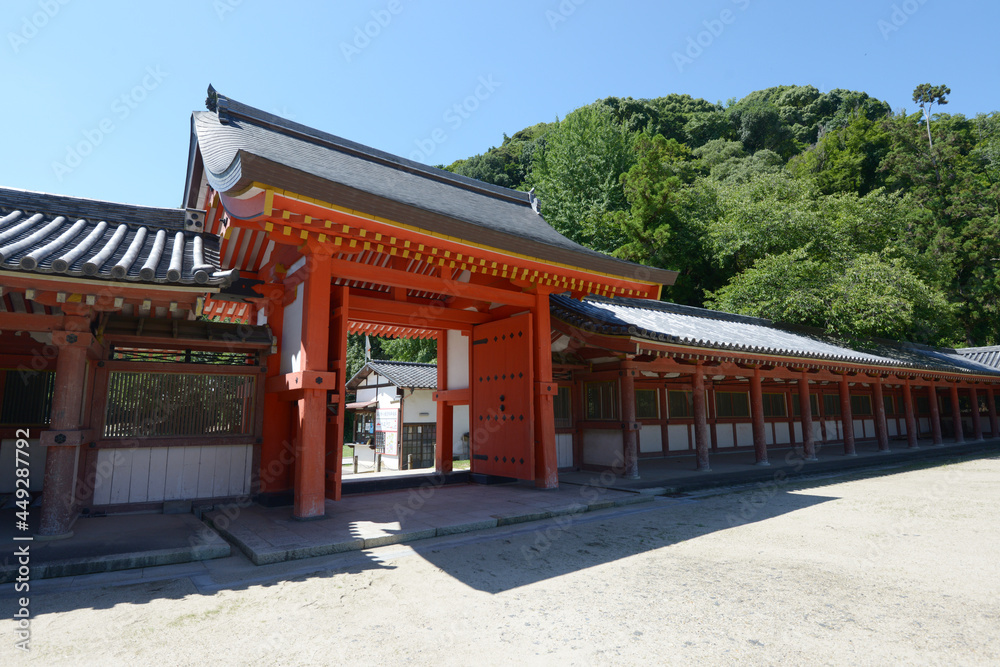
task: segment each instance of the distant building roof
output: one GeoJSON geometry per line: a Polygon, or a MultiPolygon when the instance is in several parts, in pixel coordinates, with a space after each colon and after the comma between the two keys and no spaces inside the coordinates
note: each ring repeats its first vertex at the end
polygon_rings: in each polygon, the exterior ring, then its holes
{"type": "MultiPolygon", "coordinates": [[[[530,193],[506,189],[402,158],[293,122],[243,104],[210,90],[216,105],[213,111],[193,112],[192,133],[200,149],[208,183],[220,193],[243,192],[255,182],[287,188],[299,194],[371,215],[406,223],[423,230],[541,260],[620,277],[634,278],[638,265],[575,244],[551,227],[534,209],[530,193]]],[[[668,285],[674,283],[676,272],[642,266],[643,281],[668,285]]],[[[188,190],[187,204],[193,205],[197,194],[188,190]]]]}
{"type": "Polygon", "coordinates": [[[988,346],[986,347],[980,347],[960,348],[955,350],[956,353],[977,363],[996,369],[1000,369],[1000,346],[988,346]]]}
{"type": "Polygon", "coordinates": [[[875,366],[902,367],[956,373],[997,374],[998,370],[953,350],[892,341],[876,340],[868,342],[860,349],[814,329],[776,324],[769,320],[668,303],[623,298],[607,299],[592,297],[579,301],[563,295],[552,295],[551,310],[555,318],[599,334],[627,336],[670,344],[745,353],[795,357],[820,361],[844,362],[875,366]]]}
{"type": "Polygon", "coordinates": [[[368,361],[354,376],[347,384],[348,389],[354,390],[359,388],[362,381],[372,373],[380,375],[399,387],[410,388],[437,389],[437,365],[433,364],[413,362],[385,361],[368,361]]]}
{"type": "Polygon", "coordinates": [[[238,271],[221,271],[219,264],[219,241],[217,237],[200,233],[204,220],[204,212],[144,207],[4,188],[0,188],[0,268],[21,272],[64,275],[90,279],[214,287],[225,287],[238,277],[238,271]]]}

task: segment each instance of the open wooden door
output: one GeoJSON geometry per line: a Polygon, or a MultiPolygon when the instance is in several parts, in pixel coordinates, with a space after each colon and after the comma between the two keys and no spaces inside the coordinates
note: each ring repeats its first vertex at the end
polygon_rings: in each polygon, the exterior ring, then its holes
{"type": "Polygon", "coordinates": [[[532,321],[530,312],[510,318],[477,326],[473,329],[472,346],[470,428],[471,472],[528,480],[534,479],[534,437],[532,363],[532,321]]]}

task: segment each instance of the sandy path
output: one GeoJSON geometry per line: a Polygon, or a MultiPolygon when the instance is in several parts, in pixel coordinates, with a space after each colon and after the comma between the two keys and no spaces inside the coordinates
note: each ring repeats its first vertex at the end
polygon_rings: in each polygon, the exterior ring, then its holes
{"type": "MultiPolygon", "coordinates": [[[[999,664],[1000,654],[1000,459],[989,459],[846,481],[832,480],[691,499],[679,499],[497,531],[421,543],[417,550],[398,546],[369,551],[372,560],[343,570],[202,594],[189,580],[45,595],[34,598],[33,650],[27,661],[13,652],[12,621],[1,620],[0,662],[52,664],[426,664],[694,664],[999,664]]],[[[0,601],[7,618],[10,600],[0,601]]]]}

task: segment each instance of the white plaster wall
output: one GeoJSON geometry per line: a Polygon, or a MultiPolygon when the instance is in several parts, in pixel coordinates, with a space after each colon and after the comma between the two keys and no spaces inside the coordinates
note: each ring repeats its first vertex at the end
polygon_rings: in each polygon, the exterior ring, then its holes
{"type": "Polygon", "coordinates": [[[556,434],[557,460],[557,467],[562,468],[572,467],[574,465],[573,458],[573,434],[565,433],[556,434]]]}
{"type": "MultiPolygon", "coordinates": [[[[17,439],[4,439],[0,444],[0,494],[15,493],[16,489],[16,445],[17,439]]],[[[28,439],[27,458],[22,454],[20,458],[21,463],[27,462],[29,473],[29,491],[41,491],[43,482],[45,462],[48,449],[39,445],[39,438],[28,439]]],[[[31,429],[37,433],[38,429],[31,429]]]]}
{"type": "Polygon", "coordinates": [[[245,495],[250,492],[251,471],[253,454],[253,445],[103,449],[98,452],[94,497],[94,505],[151,502],[160,502],[166,500],[187,500],[245,495]]]}
{"type": "Polygon", "coordinates": [[[716,439],[717,447],[722,448],[733,447],[737,444],[734,438],[734,430],[732,424],[718,424],[715,426],[716,430],[716,439]]]}
{"type": "Polygon", "coordinates": [[[736,442],[737,446],[749,447],[753,445],[753,428],[751,424],[747,423],[736,424],[736,442]]]}
{"type": "Polygon", "coordinates": [[[281,362],[280,369],[282,374],[301,371],[301,352],[303,297],[304,286],[300,284],[295,289],[295,299],[284,310],[284,317],[282,326],[281,347],[281,362]]]}
{"type": "Polygon", "coordinates": [[[774,422],[775,438],[776,444],[787,444],[791,443],[790,436],[789,424],[785,422],[774,422]]]}
{"type": "Polygon", "coordinates": [[[839,420],[826,420],[826,431],[828,440],[838,440],[842,439],[841,430],[841,424],[839,420]]]}
{"type": "Polygon", "coordinates": [[[453,411],[453,432],[454,436],[453,453],[457,458],[464,459],[469,459],[469,445],[462,442],[462,435],[470,432],[469,421],[469,406],[454,406],[453,411]]]}
{"type": "Polygon", "coordinates": [[[687,450],[690,448],[689,441],[689,427],[685,425],[672,424],[674,425],[668,425],[668,439],[669,451],[674,451],[687,450]]]}
{"type": "MultiPolygon", "coordinates": [[[[896,419],[887,419],[887,431],[890,437],[894,437],[900,434],[897,428],[897,423],[896,419]]],[[[905,425],[901,428],[905,429],[905,425]]]]}
{"type": "Polygon", "coordinates": [[[931,421],[929,417],[923,417],[918,419],[919,427],[920,432],[925,433],[929,433],[932,429],[931,425],[931,421]]]}
{"type": "Polygon", "coordinates": [[[774,424],[769,422],[765,422],[765,426],[764,430],[765,436],[765,445],[772,445],[775,443],[774,428],[774,424]]]}
{"type": "Polygon", "coordinates": [[[447,335],[447,390],[469,388],[469,336],[463,336],[460,331],[448,330],[447,335]]]}
{"type": "Polygon", "coordinates": [[[660,424],[654,425],[643,424],[639,433],[639,449],[640,453],[658,453],[662,452],[662,436],[660,424]]]}
{"type": "Polygon", "coordinates": [[[583,458],[584,464],[610,467],[623,465],[624,461],[622,436],[620,430],[602,430],[588,429],[583,431],[583,458]]]}
{"type": "Polygon", "coordinates": [[[411,395],[410,390],[406,388],[403,395],[403,410],[402,419],[404,424],[415,423],[435,423],[436,417],[437,404],[433,399],[433,390],[427,389],[415,389],[411,395]],[[427,413],[422,415],[419,413],[427,413]]]}

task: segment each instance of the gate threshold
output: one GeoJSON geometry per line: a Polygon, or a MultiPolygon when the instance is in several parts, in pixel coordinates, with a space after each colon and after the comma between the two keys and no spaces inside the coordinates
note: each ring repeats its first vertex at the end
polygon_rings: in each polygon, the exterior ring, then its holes
{"type": "Polygon", "coordinates": [[[341,485],[342,496],[375,493],[428,486],[439,486],[459,484],[466,484],[470,482],[470,471],[464,471],[455,471],[443,475],[432,472],[424,474],[412,474],[395,476],[373,477],[365,479],[349,479],[345,476],[341,485]]]}

